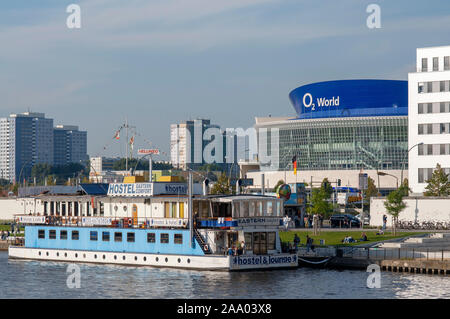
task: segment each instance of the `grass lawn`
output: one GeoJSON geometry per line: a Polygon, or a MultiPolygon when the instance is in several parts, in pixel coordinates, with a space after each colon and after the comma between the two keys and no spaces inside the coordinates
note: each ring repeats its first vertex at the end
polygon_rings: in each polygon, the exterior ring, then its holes
{"type": "Polygon", "coordinates": [[[383,235],[376,235],[376,231],[364,230],[367,236],[368,241],[361,242],[360,240],[362,232],[360,231],[349,230],[348,232],[341,232],[343,231],[335,232],[331,231],[321,232],[318,236],[313,236],[313,230],[303,231],[280,231],[280,237],[282,242],[293,242],[294,234],[297,234],[300,238],[300,244],[305,246],[306,240],[306,235],[314,239],[313,245],[320,246],[320,239],[325,239],[325,246],[334,246],[338,245],[343,246],[353,246],[357,245],[364,244],[397,238],[407,237],[413,235],[418,235],[426,233],[408,232],[397,233],[397,236],[393,236],[391,232],[387,232],[383,235]],[[356,243],[346,244],[342,244],[342,240],[347,236],[350,236],[357,241],[356,243]]]}
{"type": "MultiPolygon", "coordinates": [[[[0,224],[0,231],[11,231],[11,226],[9,225],[4,224],[0,224]]],[[[20,227],[20,230],[23,231],[24,229],[24,227],[20,227]]]]}

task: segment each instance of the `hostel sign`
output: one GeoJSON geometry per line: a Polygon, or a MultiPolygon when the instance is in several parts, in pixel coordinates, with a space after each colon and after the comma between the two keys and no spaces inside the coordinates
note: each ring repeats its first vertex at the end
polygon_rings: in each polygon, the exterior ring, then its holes
{"type": "MultiPolygon", "coordinates": [[[[187,195],[187,186],[185,183],[163,182],[155,182],[153,183],[113,183],[109,184],[107,195],[113,197],[145,197],[157,195],[187,195]]],[[[194,184],[193,194],[201,194],[202,190],[202,186],[199,184],[194,184]]]]}

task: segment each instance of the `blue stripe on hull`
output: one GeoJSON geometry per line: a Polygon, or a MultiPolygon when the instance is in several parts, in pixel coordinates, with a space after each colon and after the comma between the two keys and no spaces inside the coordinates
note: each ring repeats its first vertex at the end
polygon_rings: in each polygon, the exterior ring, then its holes
{"type": "Polygon", "coordinates": [[[32,248],[66,249],[75,250],[99,251],[116,252],[132,252],[143,253],[166,254],[193,255],[200,256],[205,254],[195,240],[192,248],[189,238],[189,230],[183,229],[135,229],[100,227],[69,227],[47,226],[25,226],[25,247],[32,248]],[[147,233],[155,233],[155,243],[147,243],[147,233]],[[177,244],[174,243],[175,234],[182,234],[182,244],[177,244]],[[169,234],[169,243],[161,243],[161,234],[169,234]],[[71,240],[72,231],[79,231],[79,240],[71,240]],[[102,232],[110,232],[109,241],[102,241],[102,232]],[[118,242],[114,240],[116,232],[122,232],[122,241],[118,242]],[[127,233],[134,233],[134,242],[127,242],[127,233]],[[42,239],[38,238],[38,230],[45,230],[45,238],[42,239]],[[56,239],[49,239],[50,230],[56,230],[56,239]],[[60,234],[61,230],[67,231],[67,239],[60,239],[60,234]],[[98,237],[96,241],[91,240],[91,231],[96,231],[98,237]]]}

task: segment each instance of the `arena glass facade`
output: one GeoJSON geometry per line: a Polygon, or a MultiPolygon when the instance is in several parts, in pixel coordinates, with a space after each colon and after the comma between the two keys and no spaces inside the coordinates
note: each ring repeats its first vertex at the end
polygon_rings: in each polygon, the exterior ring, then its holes
{"type": "MultiPolygon", "coordinates": [[[[278,141],[268,137],[269,143],[278,143],[279,153],[279,160],[276,166],[272,164],[269,168],[261,164],[261,170],[281,170],[292,169],[292,158],[296,154],[298,170],[354,170],[363,169],[402,170],[402,163],[407,170],[408,130],[408,94],[407,81],[375,80],[345,80],[315,83],[297,88],[290,93],[290,99],[298,115],[296,119],[270,120],[266,119],[255,125],[256,129],[267,128],[269,133],[273,129],[278,129],[278,141]]],[[[271,145],[267,145],[269,154],[271,145]]]]}

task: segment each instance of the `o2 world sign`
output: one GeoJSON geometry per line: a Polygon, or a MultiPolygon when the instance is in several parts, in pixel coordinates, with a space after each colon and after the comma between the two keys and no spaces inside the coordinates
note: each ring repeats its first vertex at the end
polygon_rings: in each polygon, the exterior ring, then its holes
{"type": "Polygon", "coordinates": [[[316,98],[316,102],[315,103],[311,93],[305,93],[302,101],[305,108],[311,108],[312,111],[314,111],[316,107],[324,107],[339,106],[340,102],[340,96],[334,97],[328,99],[324,97],[318,98],[316,98]]]}

